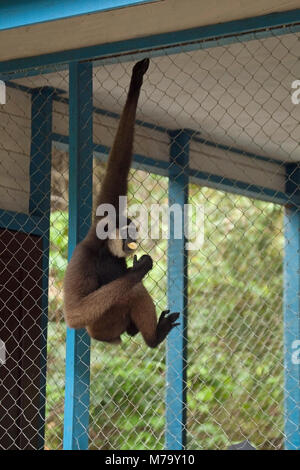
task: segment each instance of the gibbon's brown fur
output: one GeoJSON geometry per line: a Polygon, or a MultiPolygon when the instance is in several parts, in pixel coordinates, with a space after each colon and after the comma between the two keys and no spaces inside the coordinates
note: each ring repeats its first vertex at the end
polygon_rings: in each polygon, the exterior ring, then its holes
{"type": "MultiPolygon", "coordinates": [[[[140,332],[148,346],[156,347],[178,323],[175,323],[180,313],[173,313],[169,315],[169,311],[163,311],[157,323],[155,307],[151,297],[141,282],[143,278],[152,267],[152,260],[150,256],[144,254],[138,261],[135,255],[132,268],[127,268],[125,257],[129,253],[128,244],[132,246],[132,239],[125,240],[125,249],[123,240],[102,240],[97,237],[96,232],[97,218],[84,240],[78,244],[68,265],[64,281],[64,309],[66,322],[70,328],[86,328],[90,336],[98,340],[116,344],[121,342],[120,335],[126,331],[132,336],[140,332]]],[[[128,176],[131,164],[133,147],[134,128],[137,104],[144,75],[149,65],[149,59],[144,59],[134,66],[126,102],[122,113],[114,142],[110,153],[106,172],[97,203],[97,207],[101,204],[112,204],[118,213],[119,205],[119,196],[127,196],[128,176]]]]}

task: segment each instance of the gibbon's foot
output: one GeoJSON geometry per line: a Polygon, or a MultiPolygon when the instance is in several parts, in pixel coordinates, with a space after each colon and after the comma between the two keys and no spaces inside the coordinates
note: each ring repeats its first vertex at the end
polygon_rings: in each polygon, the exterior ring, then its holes
{"type": "Polygon", "coordinates": [[[141,86],[143,81],[143,77],[147,70],[148,70],[149,64],[150,62],[148,58],[147,58],[140,61],[135,64],[132,71],[131,86],[134,89],[139,89],[141,86]]]}
{"type": "Polygon", "coordinates": [[[176,321],[179,317],[180,313],[176,312],[177,313],[172,313],[169,315],[170,310],[166,310],[161,313],[157,326],[157,342],[158,344],[162,342],[173,328],[179,325],[181,323],[175,323],[176,321]]]}
{"type": "Polygon", "coordinates": [[[151,257],[148,255],[144,255],[138,260],[136,254],[135,256],[134,254],[132,271],[141,273],[143,278],[153,267],[153,262],[151,257]]]}

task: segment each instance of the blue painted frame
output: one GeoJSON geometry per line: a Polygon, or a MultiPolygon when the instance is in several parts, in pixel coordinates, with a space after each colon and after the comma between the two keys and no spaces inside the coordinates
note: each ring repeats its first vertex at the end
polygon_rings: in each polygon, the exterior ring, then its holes
{"type": "Polygon", "coordinates": [[[25,233],[41,236],[43,236],[47,230],[48,224],[46,219],[37,217],[21,213],[0,209],[0,227],[9,229],[7,230],[19,231],[25,233]]]}
{"type": "Polygon", "coordinates": [[[184,450],[186,445],[186,384],[187,362],[187,285],[188,281],[187,272],[187,265],[188,261],[187,252],[185,247],[186,241],[184,234],[185,221],[184,214],[185,205],[188,201],[189,175],[188,169],[189,163],[189,149],[191,138],[191,132],[187,130],[169,131],[170,142],[169,189],[169,206],[175,204],[179,205],[182,211],[182,237],[177,239],[174,232],[174,215],[171,211],[170,222],[170,229],[168,245],[168,308],[173,312],[180,312],[180,324],[167,336],[167,347],[166,360],[167,364],[166,381],[166,419],[165,446],[167,450],[184,450]]]}
{"type": "MultiPolygon", "coordinates": [[[[69,114],[70,126],[69,133],[70,137],[69,170],[69,233],[68,258],[70,259],[76,246],[85,236],[91,225],[92,205],[92,186],[93,164],[92,144],[93,134],[93,122],[92,103],[93,95],[92,86],[93,80],[91,63],[72,63],[70,67],[69,83],[70,89],[70,105],[69,114]]],[[[64,430],[64,441],[63,445],[65,450],[84,450],[88,448],[89,404],[90,368],[90,338],[85,329],[76,330],[67,328],[66,352],[66,378],[65,401],[64,430]]]]}
{"type": "MultiPolygon", "coordinates": [[[[289,204],[285,208],[284,222],[285,234],[284,279],[284,354],[285,360],[284,364],[285,384],[284,388],[285,394],[284,402],[285,408],[285,448],[288,450],[300,450],[300,367],[298,355],[296,354],[300,344],[295,342],[300,340],[300,205],[289,204]]],[[[300,182],[300,170],[298,164],[291,164],[287,166],[287,190],[292,193],[299,192],[300,182]]]]}
{"type": "Polygon", "coordinates": [[[285,397],[284,401],[285,407],[285,446],[287,450],[300,450],[300,433],[299,429],[300,425],[300,365],[293,361],[294,345],[296,341],[300,339],[300,284],[299,280],[300,266],[300,211],[299,207],[292,206],[285,209],[284,226],[285,224],[285,246],[284,269],[284,319],[285,365],[284,369],[285,377],[285,397]]]}
{"type": "MultiPolygon", "coordinates": [[[[75,62],[72,66],[74,73],[78,66],[77,61],[102,57],[99,63],[112,62],[116,60],[111,56],[118,55],[118,61],[141,57],[151,50],[151,56],[164,54],[163,48],[169,54],[201,48],[228,44],[238,41],[242,41],[299,31],[300,9],[225,23],[124,41],[35,57],[13,60],[0,63],[1,79],[14,78],[42,73],[64,68],[66,62],[75,62]]],[[[299,195],[288,189],[283,193],[273,192],[266,188],[254,187],[247,184],[200,172],[190,172],[190,177],[199,181],[204,180],[218,189],[229,190],[254,197],[261,194],[268,199],[283,204],[292,203],[286,210],[286,245],[285,268],[286,283],[285,288],[285,307],[286,387],[290,393],[286,395],[286,429],[288,445],[299,448],[299,369],[292,365],[289,357],[291,344],[295,335],[299,335],[299,221],[299,195]],[[291,383],[298,380],[298,386],[293,393],[291,383]],[[291,278],[291,266],[296,276],[291,278]]],[[[65,446],[86,448],[87,437],[85,428],[83,439],[79,443],[80,434],[73,442],[78,422],[74,422],[74,412],[69,414],[66,424],[71,424],[70,415],[73,420],[70,429],[65,430],[65,446]]],[[[175,403],[179,406],[181,417],[184,417],[183,376],[184,347],[181,342],[180,370],[181,376],[176,387],[178,392],[175,403]]],[[[168,427],[167,445],[171,447],[178,445],[184,447],[184,436],[182,428],[177,422],[176,429],[171,429],[171,423],[168,427]],[[174,440],[174,436],[180,436],[179,440],[174,440]]],[[[12,214],[3,214],[9,223],[21,226],[23,220],[27,229],[34,223],[34,216],[26,217],[22,214],[18,215],[18,219],[12,222],[12,214]]],[[[170,195],[182,203],[185,199],[183,191],[184,183],[177,191],[173,181],[170,181],[170,195]]],[[[176,279],[181,285],[184,293],[184,264],[185,256],[184,251],[179,257],[182,271],[180,276],[175,272],[176,279]]],[[[76,347],[78,343],[74,337],[69,344],[72,358],[76,358],[76,347]]],[[[67,376],[73,385],[78,370],[74,373],[74,363],[68,363],[68,371],[73,370],[72,374],[67,376]]],[[[79,238],[77,231],[78,223],[77,219],[72,222],[76,240],[79,238]]],[[[78,94],[73,93],[74,105],[78,112],[78,94]]],[[[81,217],[83,213],[76,210],[76,200],[73,204],[73,215],[77,214],[81,217]]],[[[74,395],[68,390],[69,403],[72,403],[74,395]]],[[[173,250],[171,243],[169,257],[177,255],[173,250]]],[[[181,295],[179,302],[184,312],[185,306],[181,295]]],[[[84,376],[87,385],[87,366],[86,366],[84,376]]],[[[170,286],[170,299],[175,295],[170,286]]],[[[72,178],[81,177],[77,172],[77,176],[73,174],[72,178]]],[[[86,387],[84,387],[84,396],[86,401],[86,387]]],[[[73,141],[72,145],[78,146],[78,142],[73,141]]],[[[72,151],[79,158],[79,152],[72,151]]],[[[177,177],[170,174],[171,179],[177,177]]],[[[99,147],[100,155],[103,149],[99,147]]],[[[85,358],[85,365],[89,360],[85,358]]],[[[76,243],[72,242],[73,249],[76,243]]],[[[171,417],[169,423],[173,421],[170,413],[171,417]]]]}
{"type": "Polygon", "coordinates": [[[154,2],[159,0],[85,0],[84,2],[80,0],[34,0],[34,5],[28,5],[28,0],[0,1],[0,31],[4,30],[46,22],[64,19],[87,14],[98,13],[104,11],[132,6],[144,3],[154,2]]]}
{"type": "MultiPolygon", "coordinates": [[[[44,445],[44,432],[46,397],[47,350],[48,303],[49,267],[49,249],[50,215],[51,176],[52,136],[52,116],[53,90],[49,87],[32,89],[31,104],[31,118],[30,183],[29,216],[26,221],[27,226],[35,220],[38,220],[38,225],[39,229],[43,228],[42,235],[43,249],[42,266],[43,270],[42,279],[42,306],[41,327],[42,335],[40,339],[41,361],[40,404],[39,418],[40,422],[38,431],[39,435],[38,449],[43,449],[44,445]]],[[[20,213],[16,221],[25,220],[20,213]]],[[[37,232],[32,229],[31,233],[37,232]]]]}

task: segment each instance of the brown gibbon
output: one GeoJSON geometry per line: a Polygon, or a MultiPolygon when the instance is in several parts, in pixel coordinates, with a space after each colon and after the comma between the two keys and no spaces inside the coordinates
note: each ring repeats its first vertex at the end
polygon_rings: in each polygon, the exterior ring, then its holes
{"type": "MultiPolygon", "coordinates": [[[[127,268],[126,257],[133,254],[137,246],[135,237],[129,234],[128,227],[131,221],[125,217],[125,226],[117,217],[116,224],[116,238],[99,239],[96,232],[97,224],[101,219],[96,217],[86,237],[76,247],[67,268],[64,281],[64,311],[67,325],[72,328],[86,328],[90,336],[97,340],[117,344],[121,343],[121,335],[125,332],[132,336],[140,332],[148,346],[153,348],[162,342],[176,324],[180,313],[171,313],[167,310],[161,313],[158,322],[153,301],[142,282],[145,275],[152,269],[153,263],[150,255],[144,255],[138,260],[134,255],[132,267],[127,268]]],[[[119,196],[127,196],[128,178],[132,157],[136,110],[144,75],[149,65],[149,59],[144,59],[133,66],[130,85],[125,105],[121,116],[113,145],[111,149],[104,179],[97,202],[97,207],[104,204],[111,204],[119,214],[119,196]]]]}

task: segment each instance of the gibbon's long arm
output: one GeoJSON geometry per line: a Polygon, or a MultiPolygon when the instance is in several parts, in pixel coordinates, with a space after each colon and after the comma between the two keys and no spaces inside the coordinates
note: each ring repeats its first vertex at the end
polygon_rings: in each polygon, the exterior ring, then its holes
{"type": "Polygon", "coordinates": [[[143,80],[143,77],[149,66],[149,59],[144,59],[136,64],[133,68],[131,80],[126,102],[122,113],[120,119],[116,135],[109,157],[105,176],[97,202],[97,208],[100,204],[107,203],[112,204],[118,211],[119,203],[119,196],[127,196],[127,181],[132,159],[134,133],[134,129],[137,105],[143,80]]]}

